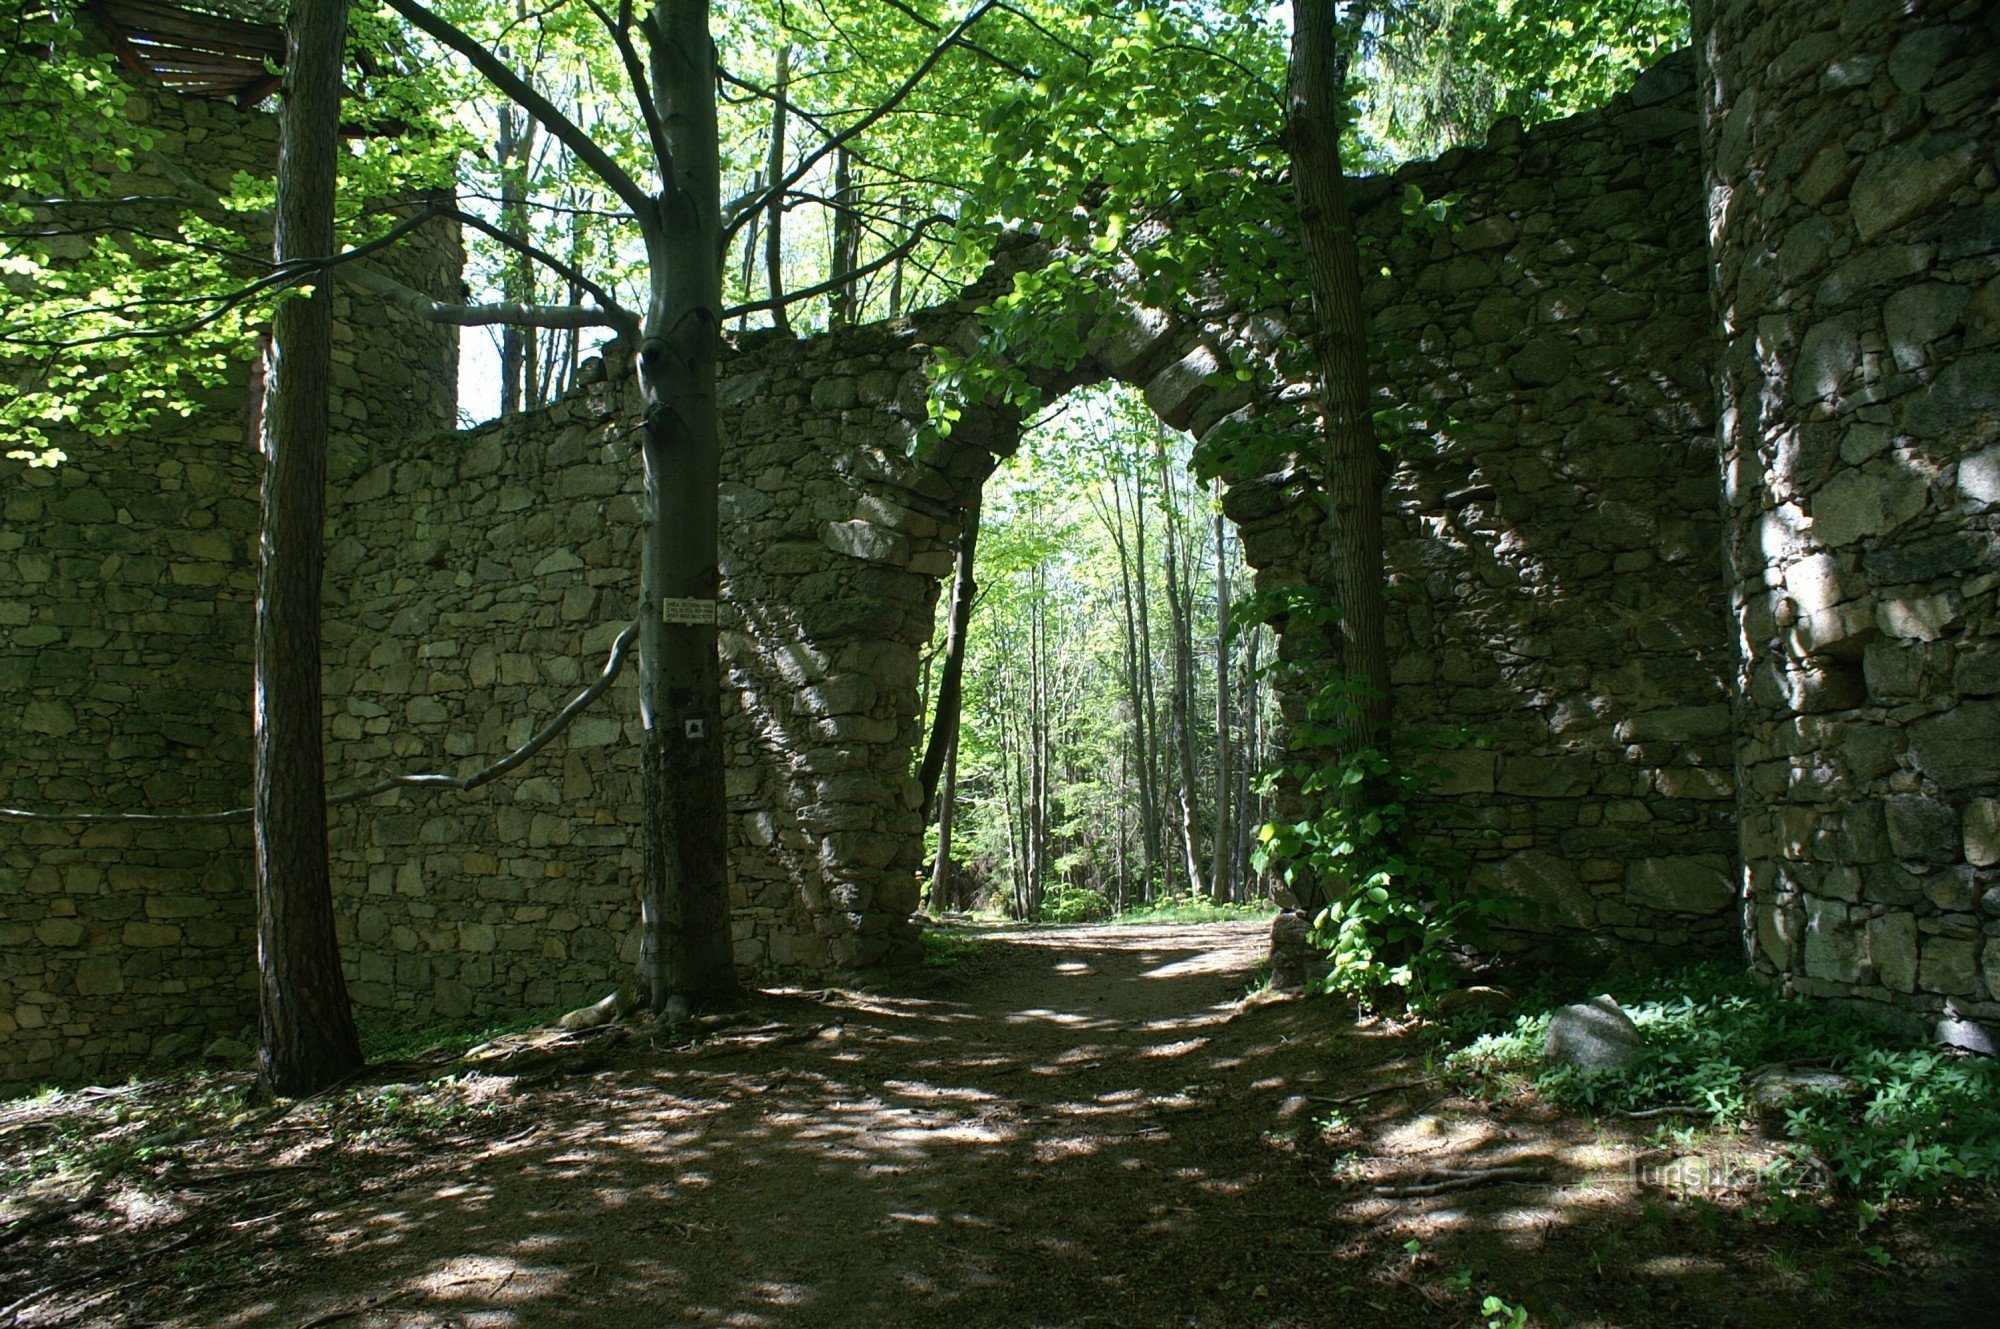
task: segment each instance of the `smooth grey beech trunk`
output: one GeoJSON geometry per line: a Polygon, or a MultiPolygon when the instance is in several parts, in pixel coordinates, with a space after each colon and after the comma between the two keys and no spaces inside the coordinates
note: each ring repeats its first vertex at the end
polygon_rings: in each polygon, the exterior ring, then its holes
{"type": "Polygon", "coordinates": [[[731,950],[716,607],[720,591],[718,544],[719,437],[716,398],[721,302],[720,180],[715,102],[716,64],[707,0],[664,0],[646,19],[652,81],[673,162],[652,216],[639,218],[650,258],[651,286],[638,357],[645,412],[642,435],[644,477],[641,585],[644,608],[639,661],[642,726],[642,982],[654,1011],[665,1012],[673,999],[695,1002],[728,996],[736,987],[731,950]]]}
{"type": "MultiPolygon", "coordinates": [[[[321,587],[333,313],[330,282],[319,280],[308,297],[282,301],[274,315],[264,417],[265,462],[255,649],[253,816],[259,988],[259,1079],[266,1091],[287,1097],[313,1092],[349,1074],[362,1060],[336,939],[328,864],[321,697],[321,587]]],[[[286,25],[286,57],[277,182],[274,255],[279,264],[326,258],[334,252],[334,209],[347,0],[293,0],[286,25]]]]}

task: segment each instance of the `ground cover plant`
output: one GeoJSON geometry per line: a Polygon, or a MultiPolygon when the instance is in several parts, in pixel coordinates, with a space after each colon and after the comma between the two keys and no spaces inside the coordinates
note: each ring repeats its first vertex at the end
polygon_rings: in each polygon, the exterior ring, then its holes
{"type": "Polygon", "coordinates": [[[1720,1132],[1740,1131],[1759,1118],[1794,1147],[1796,1163],[1822,1169],[1840,1191],[1870,1203],[2000,1185],[2000,1061],[1913,1042],[1840,1010],[1760,988],[1745,975],[1718,964],[1617,984],[1611,990],[1646,1036],[1646,1047],[1628,1071],[1594,1074],[1542,1063],[1542,1045],[1554,1003],[1544,1000],[1486,1030],[1442,1058],[1445,1074],[1489,1094],[1532,1092],[1563,1106],[1594,1114],[1638,1114],[1705,1123],[1720,1132]],[[1759,1074],[1806,1068],[1830,1073],[1821,1086],[1760,1106],[1759,1074]]]}

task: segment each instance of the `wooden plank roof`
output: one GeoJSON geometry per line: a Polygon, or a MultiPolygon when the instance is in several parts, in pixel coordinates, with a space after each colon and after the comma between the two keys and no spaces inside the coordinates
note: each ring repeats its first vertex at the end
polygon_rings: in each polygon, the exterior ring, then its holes
{"type": "Polygon", "coordinates": [[[85,8],[104,28],[120,61],[133,72],[151,74],[168,87],[187,94],[232,100],[247,110],[275,92],[281,80],[270,71],[283,61],[284,36],[281,24],[252,0],[217,0],[192,6],[156,0],[86,0],[85,8]]]}

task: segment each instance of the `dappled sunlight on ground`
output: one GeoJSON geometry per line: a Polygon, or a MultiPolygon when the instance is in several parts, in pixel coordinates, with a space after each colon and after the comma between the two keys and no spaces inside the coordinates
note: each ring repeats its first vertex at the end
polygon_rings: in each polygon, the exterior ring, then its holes
{"type": "Polygon", "coordinates": [[[28,1295],[20,1325],[339,1326],[380,1329],[677,1324],[720,1326],[1084,1325],[1309,1326],[1473,1323],[1488,1292],[1530,1305],[1539,1323],[1791,1325],[1814,1306],[1840,1310],[1839,1324],[1876,1322],[1829,1290],[1856,1268],[1851,1235],[1833,1234],[1773,1283],[1762,1247],[1633,1185],[1629,1162],[1644,1146],[1639,1130],[1490,1108],[1451,1097],[1431,1079],[1405,1026],[1355,1022],[1332,1003],[1242,999],[1265,929],[1256,924],[1005,930],[961,973],[883,993],[786,993],[692,1048],[633,1029],[568,1053],[552,1039],[538,1074],[463,1073],[453,1080],[372,1090],[378,1121],[336,1143],[309,1132],[259,1137],[209,1184],[201,1160],[123,1193],[119,1212],[46,1228],[48,1271],[22,1262],[35,1240],[0,1247],[0,1305],[28,1295]],[[1521,1168],[1528,1179],[1423,1193],[1466,1172],[1521,1168]],[[436,1099],[439,1123],[395,1125],[396,1104],[436,1099]],[[1767,1290],[1714,1299],[1721,1279],[1767,1290]]]}

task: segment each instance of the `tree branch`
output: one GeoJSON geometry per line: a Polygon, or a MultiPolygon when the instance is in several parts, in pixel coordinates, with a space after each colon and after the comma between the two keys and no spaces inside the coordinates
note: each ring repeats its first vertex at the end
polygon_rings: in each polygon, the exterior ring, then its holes
{"type": "Polygon", "coordinates": [[[616,45],[663,178],[670,178],[672,155],[642,59],[631,40],[632,0],[621,0],[616,20],[594,0],[584,0],[585,5],[607,30],[616,45]]]}
{"type": "MultiPolygon", "coordinates": [[[[960,43],[965,33],[998,5],[999,0],[982,0],[945,35],[892,93],[845,130],[831,137],[810,153],[780,180],[773,181],[762,194],[748,203],[735,216],[725,216],[723,223],[723,243],[730,242],[747,217],[766,205],[771,197],[784,195],[821,160],[871,127],[895,109],[921,82],[951,48],[960,43]]],[[[400,6],[409,0],[390,0],[400,6]]]]}
{"type": "Polygon", "coordinates": [[[752,302],[726,308],[722,313],[725,320],[750,313],[773,309],[781,305],[788,305],[830,293],[909,255],[926,237],[925,233],[932,225],[953,223],[955,219],[940,213],[924,219],[915,226],[910,237],[904,244],[866,264],[814,286],[786,293],[783,297],[752,302]]]}
{"type": "MultiPolygon", "coordinates": [[[[551,135],[558,139],[640,218],[648,217],[654,204],[650,195],[600,146],[531,85],[474,38],[412,0],[387,0],[390,6],[421,31],[464,57],[486,80],[537,119],[551,135]]],[[[668,178],[668,160],[661,158],[662,178],[668,178]]]]}
{"type": "MultiPolygon", "coordinates": [[[[438,788],[471,791],[505,774],[534,757],[611,687],[622,669],[637,638],[641,622],[635,619],[617,635],[601,674],[522,745],[491,764],[468,775],[456,776],[440,772],[399,774],[327,798],[329,808],[358,802],[401,787],[438,788]]],[[[82,824],[125,823],[164,824],[223,824],[249,821],[253,809],[241,808],[221,812],[173,814],[78,812],[48,813],[0,807],[0,822],[62,822],[82,824]]]]}

